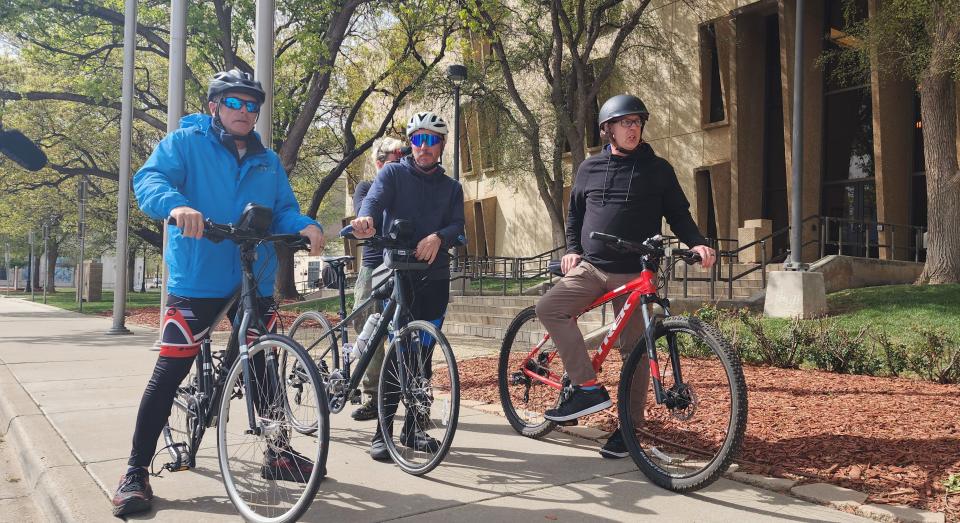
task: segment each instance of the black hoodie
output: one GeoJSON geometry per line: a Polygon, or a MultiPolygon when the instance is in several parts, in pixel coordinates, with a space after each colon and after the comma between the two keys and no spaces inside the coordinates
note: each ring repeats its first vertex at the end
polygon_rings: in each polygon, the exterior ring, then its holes
{"type": "Polygon", "coordinates": [[[640,242],[661,232],[662,219],[666,218],[673,231],[687,246],[706,245],[707,241],[700,233],[689,211],[689,203],[669,162],[657,156],[649,144],[643,143],[628,156],[619,156],[611,154],[609,145],[600,153],[588,158],[580,165],[570,198],[566,230],[567,252],[581,254],[585,260],[604,271],[618,274],[640,272],[642,268],[640,255],[613,250],[603,242],[590,239],[590,232],[597,231],[640,242]]]}

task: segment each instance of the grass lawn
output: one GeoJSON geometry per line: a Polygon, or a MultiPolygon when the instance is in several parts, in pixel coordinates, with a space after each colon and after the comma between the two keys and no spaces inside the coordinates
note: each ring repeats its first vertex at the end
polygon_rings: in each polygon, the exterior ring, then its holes
{"type": "MultiPolygon", "coordinates": [[[[159,307],[160,301],[160,294],[159,289],[150,289],[144,293],[128,291],[126,295],[127,299],[126,304],[127,310],[145,307],[159,307]]],[[[79,309],[76,299],[75,288],[58,288],[55,292],[47,294],[47,304],[68,310],[75,311],[79,309]]],[[[82,312],[86,314],[98,314],[105,311],[113,311],[113,291],[104,290],[102,294],[101,300],[93,302],[84,302],[82,312]]],[[[43,303],[43,292],[37,292],[34,299],[38,303],[43,303]]],[[[30,293],[10,293],[10,295],[30,299],[30,293]]]]}
{"type": "MultiPolygon", "coordinates": [[[[960,341],[960,284],[919,286],[911,285],[897,285],[852,289],[836,292],[827,296],[829,312],[828,321],[850,332],[855,333],[866,326],[868,334],[886,333],[892,341],[909,344],[921,341],[920,330],[941,330],[951,339],[960,341]]],[[[780,333],[789,328],[790,320],[765,318],[762,323],[772,332],[780,333]]],[[[819,320],[806,320],[813,323],[819,320]]]]}

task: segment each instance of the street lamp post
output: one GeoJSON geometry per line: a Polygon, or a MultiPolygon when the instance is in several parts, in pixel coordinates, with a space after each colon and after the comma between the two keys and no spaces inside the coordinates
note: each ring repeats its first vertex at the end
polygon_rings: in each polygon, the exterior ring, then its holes
{"type": "MultiPolygon", "coordinates": [[[[453,173],[454,180],[459,181],[460,145],[460,87],[467,77],[467,68],[460,64],[453,64],[447,67],[447,77],[451,82],[453,87],[454,101],[454,122],[453,173]]],[[[453,256],[455,265],[459,262],[460,248],[455,246],[453,256]]]]}
{"type": "Polygon", "coordinates": [[[460,115],[460,86],[466,80],[467,74],[467,68],[459,64],[451,64],[447,70],[447,76],[453,85],[454,101],[454,137],[453,160],[453,171],[454,179],[459,181],[459,177],[460,115]]]}
{"type": "Polygon", "coordinates": [[[44,270],[43,297],[43,303],[47,304],[47,292],[49,284],[49,280],[50,268],[49,269],[50,258],[48,249],[49,231],[49,223],[43,223],[43,256],[46,261],[46,266],[44,270]]]}

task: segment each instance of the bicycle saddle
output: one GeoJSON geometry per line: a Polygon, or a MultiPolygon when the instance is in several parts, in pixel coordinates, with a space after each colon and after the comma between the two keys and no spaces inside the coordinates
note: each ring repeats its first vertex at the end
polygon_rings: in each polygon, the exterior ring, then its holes
{"type": "Polygon", "coordinates": [[[355,256],[349,256],[346,255],[342,256],[322,256],[321,259],[324,262],[332,266],[344,265],[348,261],[354,260],[355,256]]]}

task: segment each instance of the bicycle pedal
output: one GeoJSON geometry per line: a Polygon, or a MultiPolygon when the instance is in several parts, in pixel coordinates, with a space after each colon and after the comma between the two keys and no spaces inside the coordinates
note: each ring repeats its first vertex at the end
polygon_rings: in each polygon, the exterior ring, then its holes
{"type": "Polygon", "coordinates": [[[569,420],[557,422],[558,425],[566,427],[567,426],[576,426],[580,423],[578,423],[578,419],[571,419],[573,420],[569,420]]]}

